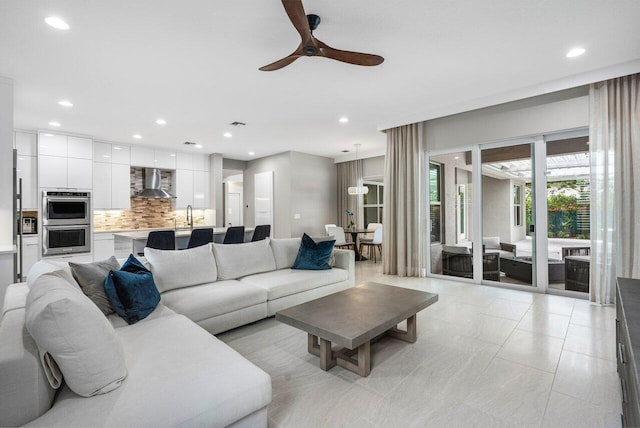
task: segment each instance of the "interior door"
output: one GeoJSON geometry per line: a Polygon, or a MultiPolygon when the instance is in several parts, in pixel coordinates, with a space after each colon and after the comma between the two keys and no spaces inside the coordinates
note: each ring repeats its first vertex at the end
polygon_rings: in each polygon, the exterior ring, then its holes
{"type": "Polygon", "coordinates": [[[227,226],[236,226],[241,225],[240,215],[241,207],[241,199],[239,193],[228,193],[227,218],[227,226]]]}

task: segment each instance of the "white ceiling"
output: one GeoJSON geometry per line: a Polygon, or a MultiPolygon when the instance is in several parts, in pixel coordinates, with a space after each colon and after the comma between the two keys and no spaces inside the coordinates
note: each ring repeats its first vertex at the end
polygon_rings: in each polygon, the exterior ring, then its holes
{"type": "Polygon", "coordinates": [[[342,151],[360,142],[360,157],[384,152],[385,136],[376,129],[391,124],[400,124],[456,111],[456,106],[485,104],[529,88],[599,70],[619,68],[621,64],[640,64],[640,0],[563,0],[366,0],[308,0],[304,4],[307,13],[318,13],[323,20],[314,35],[332,47],[382,55],[386,61],[379,67],[360,67],[320,58],[302,58],[280,71],[262,72],[257,69],[293,52],[300,38],[290,23],[279,0],[186,0],[101,0],[1,0],[0,5],[0,75],[15,80],[15,127],[22,129],[53,129],[46,124],[54,119],[62,123],[60,131],[90,135],[106,141],[156,145],[182,149],[184,140],[203,144],[202,152],[223,154],[226,158],[250,159],[249,150],[257,157],[293,150],[341,159],[342,151]],[[70,31],[58,31],[43,23],[45,16],[59,15],[71,25],[70,31]],[[575,45],[587,48],[586,55],[570,60],[564,54],[575,45]],[[75,105],[72,109],[57,106],[59,99],[70,99],[75,105]],[[232,128],[229,123],[236,120],[248,123],[244,128],[232,128]],[[163,127],[153,124],[160,116],[169,123],[163,127]],[[351,119],[348,124],[337,123],[343,114],[351,119]],[[143,141],[132,140],[133,133],[141,133],[143,141]],[[231,140],[222,136],[227,130],[233,133],[231,140]]]}

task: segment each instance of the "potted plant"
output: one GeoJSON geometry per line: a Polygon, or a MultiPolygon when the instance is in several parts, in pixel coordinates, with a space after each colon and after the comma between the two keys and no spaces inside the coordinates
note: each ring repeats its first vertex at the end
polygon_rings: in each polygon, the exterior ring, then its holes
{"type": "Polygon", "coordinates": [[[351,230],[355,230],[355,226],[354,217],[355,213],[352,211],[348,209],[345,209],[345,213],[349,216],[349,221],[347,225],[347,229],[351,230]]]}

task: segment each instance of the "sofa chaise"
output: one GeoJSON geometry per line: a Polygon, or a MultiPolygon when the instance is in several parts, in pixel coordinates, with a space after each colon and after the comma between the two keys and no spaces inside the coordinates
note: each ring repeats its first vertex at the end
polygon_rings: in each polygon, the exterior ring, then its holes
{"type": "MultiPolygon", "coordinates": [[[[56,391],[51,386],[42,362],[43,354],[27,329],[25,318],[29,319],[29,294],[37,290],[46,296],[46,286],[80,289],[70,273],[68,263],[40,261],[30,270],[27,282],[8,286],[0,326],[0,426],[175,426],[254,427],[267,426],[267,407],[271,400],[270,376],[212,335],[273,315],[277,310],[354,286],[354,253],[347,250],[334,250],[335,262],[333,268],[325,271],[310,271],[291,269],[301,242],[299,238],[267,240],[237,245],[214,244],[183,251],[145,250],[145,258],[161,296],[160,304],[144,319],[130,326],[116,314],[106,316],[108,324],[122,346],[127,373],[120,385],[108,393],[86,397],[77,394],[65,383],[56,391]]],[[[87,297],[80,292],[67,291],[79,299],[87,297]]]]}

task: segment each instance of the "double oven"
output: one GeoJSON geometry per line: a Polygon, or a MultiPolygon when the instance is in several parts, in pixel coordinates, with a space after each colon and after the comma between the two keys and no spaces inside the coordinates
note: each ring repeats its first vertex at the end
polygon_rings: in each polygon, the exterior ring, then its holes
{"type": "Polygon", "coordinates": [[[42,203],[42,256],[48,256],[83,253],[89,253],[91,249],[91,196],[89,192],[58,191],[44,191],[42,203]]]}

